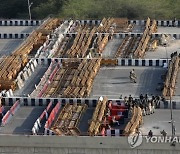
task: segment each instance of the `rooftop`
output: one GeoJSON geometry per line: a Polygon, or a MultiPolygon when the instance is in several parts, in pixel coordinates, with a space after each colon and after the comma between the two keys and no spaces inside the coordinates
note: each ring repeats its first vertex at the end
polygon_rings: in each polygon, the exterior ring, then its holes
{"type": "MultiPolygon", "coordinates": [[[[51,127],[59,117],[61,125],[64,117],[68,122],[63,127],[73,126],[74,133],[81,132],[87,134],[103,135],[103,131],[105,131],[105,135],[109,135],[110,130],[107,124],[111,126],[113,131],[121,136],[129,121],[133,119],[130,115],[124,118],[130,108],[124,105],[124,100],[119,98],[131,95],[136,99],[141,94],[156,95],[163,96],[163,89],[173,81],[173,77],[177,78],[173,89],[175,93],[172,99],[176,104],[176,110],[173,110],[173,115],[175,122],[177,135],[179,135],[178,125],[179,121],[178,117],[180,108],[179,101],[180,97],[179,84],[179,76],[176,70],[179,66],[180,40],[180,27],[176,27],[162,26],[159,21],[155,21],[148,18],[145,24],[141,21],[136,23],[132,21],[125,20],[120,24],[121,19],[117,20],[109,19],[104,19],[98,22],[92,21],[85,26],[83,21],[78,22],[50,18],[43,22],[41,26],[0,26],[0,34],[7,34],[9,38],[4,38],[0,39],[0,58],[4,55],[8,57],[0,62],[1,73],[0,76],[1,91],[3,91],[3,102],[6,107],[4,119],[9,116],[8,112],[16,111],[15,113],[3,127],[0,127],[0,134],[43,134],[50,135],[54,133],[51,127]],[[68,103],[80,105],[87,104],[87,110],[76,109],[80,112],[75,112],[70,114],[71,109],[62,108],[68,103]],[[170,59],[175,51],[177,51],[177,64],[172,60],[172,67],[164,67],[170,59]],[[137,83],[130,82],[129,73],[133,68],[137,77],[137,83]],[[104,99],[107,97],[106,105],[100,104],[102,103],[99,99],[102,95],[104,99]],[[113,125],[113,116],[122,124],[119,125],[113,125]],[[17,40],[12,34],[24,35],[17,40]],[[168,83],[164,83],[168,77],[168,71],[171,78],[168,83]],[[37,127],[37,120],[41,119],[41,126],[37,127]],[[108,106],[112,99],[112,108],[108,106]],[[27,39],[23,33],[30,35],[27,39]],[[25,56],[20,60],[18,56],[23,57],[21,55],[25,56]],[[107,116],[109,109],[112,112],[107,116]],[[48,118],[46,118],[46,110],[48,114],[48,118]],[[67,115],[73,119],[67,119],[67,115]],[[78,121],[76,126],[74,120],[78,121]],[[66,111],[60,114],[63,109],[66,111]],[[57,106],[59,101],[60,107],[57,106]]],[[[140,128],[145,136],[150,128],[153,130],[154,134],[159,135],[160,130],[166,129],[167,133],[171,133],[169,109],[162,105],[161,109],[156,109],[155,113],[147,116],[143,116],[144,121],[140,128]]],[[[141,116],[142,112],[139,108],[134,108],[141,116]]],[[[141,122],[141,118],[135,121],[141,122]]],[[[169,102],[168,97],[165,101],[169,102]]]]}

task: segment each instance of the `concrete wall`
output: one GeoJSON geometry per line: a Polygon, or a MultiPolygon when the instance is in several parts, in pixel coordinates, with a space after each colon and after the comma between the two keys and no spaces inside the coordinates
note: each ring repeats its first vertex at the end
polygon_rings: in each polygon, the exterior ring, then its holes
{"type": "Polygon", "coordinates": [[[38,26],[44,21],[41,20],[0,20],[0,26],[38,26]]]}
{"type": "Polygon", "coordinates": [[[176,154],[180,153],[180,146],[178,145],[172,147],[169,143],[165,144],[160,143],[156,144],[148,143],[144,143],[138,147],[134,149],[130,148],[127,142],[127,138],[125,137],[69,137],[47,136],[13,136],[3,135],[5,136],[0,136],[0,154],[10,154],[8,153],[15,154],[176,154]]]}
{"type": "MultiPolygon", "coordinates": [[[[172,20],[158,20],[157,23],[158,26],[166,26],[164,27],[168,26],[172,26],[172,25],[176,26],[180,26],[180,22],[179,20],[175,21],[175,22],[174,24],[172,20]]],[[[83,25],[87,24],[94,25],[99,25],[101,22],[101,20],[78,20],[75,22],[78,22],[82,24],[83,25]]],[[[132,24],[139,25],[143,25],[143,27],[146,23],[146,20],[129,20],[128,22],[132,24]]]]}
{"type": "MultiPolygon", "coordinates": [[[[126,37],[126,36],[135,37],[141,37],[143,35],[143,31],[142,33],[134,33],[130,32],[132,33],[114,33],[113,36],[114,38],[119,39],[117,38],[122,39],[126,37]]],[[[174,33],[170,33],[166,35],[170,35],[170,36],[175,38],[176,39],[180,39],[180,34],[174,33]]],[[[162,37],[162,33],[153,33],[152,36],[152,38],[158,38],[162,37]]],[[[70,33],[66,34],[67,37],[71,37],[75,38],[77,34],[78,33],[70,33]]],[[[102,35],[104,35],[107,33],[102,33],[102,35]]],[[[93,35],[97,36],[97,32],[96,34],[93,35]]]]}

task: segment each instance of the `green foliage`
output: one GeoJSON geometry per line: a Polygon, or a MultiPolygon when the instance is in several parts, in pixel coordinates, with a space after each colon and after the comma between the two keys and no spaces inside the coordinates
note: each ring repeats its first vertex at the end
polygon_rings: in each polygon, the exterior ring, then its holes
{"type": "MultiPolygon", "coordinates": [[[[167,19],[180,18],[180,0],[29,0],[34,3],[31,7],[32,14],[32,18],[37,19],[42,19],[46,17],[50,14],[61,17],[66,18],[92,19],[99,19],[105,17],[126,17],[130,19],[144,19],[148,17],[159,19],[167,19]]],[[[1,0],[0,7],[0,18],[28,18],[28,7],[27,0],[1,0]]]]}

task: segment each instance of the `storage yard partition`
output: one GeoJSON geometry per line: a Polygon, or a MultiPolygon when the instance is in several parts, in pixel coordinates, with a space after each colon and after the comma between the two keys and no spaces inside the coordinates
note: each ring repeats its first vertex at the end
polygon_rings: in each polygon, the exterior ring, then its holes
{"type": "MultiPolygon", "coordinates": [[[[4,97],[3,96],[2,101],[6,106],[12,106],[18,99],[21,106],[48,106],[49,102],[50,104],[51,102],[56,104],[56,103],[60,102],[63,107],[66,103],[74,104],[73,103],[81,104],[85,104],[89,107],[96,107],[98,100],[99,99],[85,98],[39,98],[21,97],[4,97]]],[[[160,104],[160,108],[165,109],[171,108],[170,107],[170,101],[165,101],[160,104]]],[[[172,105],[173,109],[180,109],[180,102],[175,100],[172,100],[172,105]]],[[[107,100],[109,101],[118,102],[116,103],[123,101],[120,99],[111,99],[107,100]]]]}

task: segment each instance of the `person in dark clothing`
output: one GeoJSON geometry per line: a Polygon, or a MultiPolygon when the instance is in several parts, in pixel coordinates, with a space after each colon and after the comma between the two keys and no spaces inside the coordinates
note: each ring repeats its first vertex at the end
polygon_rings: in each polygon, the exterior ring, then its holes
{"type": "Polygon", "coordinates": [[[166,131],[164,130],[160,132],[164,138],[165,136],[166,138],[167,132],[164,132],[166,131]]]}
{"type": "Polygon", "coordinates": [[[148,94],[145,94],[144,98],[147,103],[148,101],[148,94]]]}
{"type": "MultiPolygon", "coordinates": [[[[160,96],[156,96],[155,101],[155,106],[158,108],[160,108],[160,96]]],[[[165,99],[164,100],[165,102],[165,99]]]]}
{"type": "Polygon", "coordinates": [[[144,99],[143,94],[140,94],[140,100],[143,100],[144,99]]]}
{"type": "Polygon", "coordinates": [[[152,137],[153,135],[153,133],[151,129],[148,134],[149,137],[152,137]]]}
{"type": "Polygon", "coordinates": [[[132,103],[133,99],[131,95],[129,95],[129,100],[128,98],[129,103],[132,103]]]}

